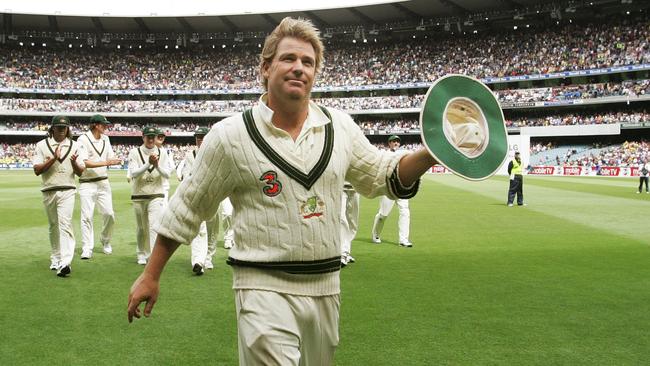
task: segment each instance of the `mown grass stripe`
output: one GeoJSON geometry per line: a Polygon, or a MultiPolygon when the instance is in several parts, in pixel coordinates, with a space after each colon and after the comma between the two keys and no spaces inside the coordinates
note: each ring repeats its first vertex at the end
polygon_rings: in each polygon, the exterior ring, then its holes
{"type": "MultiPolygon", "coordinates": [[[[509,208],[505,206],[507,195],[507,181],[500,179],[492,179],[482,182],[471,184],[461,184],[460,178],[452,176],[429,176],[425,178],[444,185],[454,186],[459,189],[492,198],[506,210],[511,210],[520,214],[524,210],[539,212],[573,222],[592,227],[599,230],[605,230],[616,235],[624,235],[650,245],[650,227],[647,223],[647,215],[642,214],[650,209],[650,201],[643,194],[627,193],[618,196],[616,192],[623,188],[604,184],[596,186],[589,184],[582,185],[578,183],[565,184],[532,177],[526,177],[524,182],[524,196],[527,207],[513,207],[509,208]]],[[[549,226],[548,230],[552,232],[553,228],[549,226]]],[[[602,179],[606,183],[608,179],[602,179]]]]}

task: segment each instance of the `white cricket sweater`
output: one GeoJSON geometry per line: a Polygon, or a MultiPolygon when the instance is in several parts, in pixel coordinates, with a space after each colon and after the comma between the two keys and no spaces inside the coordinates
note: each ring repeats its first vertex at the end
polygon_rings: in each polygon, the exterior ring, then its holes
{"type": "MultiPolygon", "coordinates": [[[[77,138],[77,144],[79,144],[79,151],[83,150],[87,160],[94,162],[105,161],[115,157],[115,154],[110,143],[109,137],[103,134],[96,140],[91,131],[88,131],[77,138]]],[[[107,167],[105,166],[94,168],[86,168],[79,179],[80,182],[89,182],[101,180],[107,178],[107,167]]]]}
{"type": "Polygon", "coordinates": [[[233,288],[266,290],[297,295],[314,296],[339,294],[340,242],[339,216],[341,211],[341,194],[344,181],[349,180],[362,195],[369,197],[398,194],[403,197],[414,195],[418,184],[405,188],[398,182],[396,169],[400,157],[378,151],[367,139],[348,115],[338,110],[328,109],[332,120],[317,106],[311,102],[309,113],[302,130],[295,143],[288,133],[273,126],[271,120],[273,113],[265,104],[264,95],[259,104],[251,110],[253,123],[246,123],[243,114],[232,116],[216,124],[205,138],[192,167],[192,174],[181,183],[164,214],[157,229],[157,233],[181,243],[189,243],[197,234],[200,223],[213,217],[221,201],[229,196],[234,207],[233,224],[236,245],[230,251],[229,264],[233,264],[233,288]]]}
{"type": "Polygon", "coordinates": [[[155,147],[151,149],[147,149],[143,144],[141,146],[130,150],[129,155],[129,172],[131,179],[132,195],[131,200],[145,200],[160,197],[164,197],[163,177],[169,177],[170,172],[167,161],[168,157],[165,150],[155,147]],[[158,155],[159,159],[157,167],[152,166],[149,162],[149,156],[153,154],[158,155]]]}
{"type": "MultiPolygon", "coordinates": [[[[82,151],[78,150],[79,145],[66,137],[61,143],[61,158],[54,162],[49,169],[41,174],[42,182],[42,192],[58,190],[71,189],[76,189],[75,175],[70,158],[73,155],[78,154],[77,161],[79,166],[84,167],[83,159],[86,158],[82,151]]],[[[59,144],[52,138],[48,137],[40,141],[36,145],[36,153],[33,159],[33,165],[40,164],[53,157],[59,144]]]]}

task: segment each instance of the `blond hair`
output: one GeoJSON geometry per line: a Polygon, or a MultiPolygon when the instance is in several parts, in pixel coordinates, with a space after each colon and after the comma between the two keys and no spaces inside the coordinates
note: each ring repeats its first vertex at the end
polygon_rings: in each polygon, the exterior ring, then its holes
{"type": "Polygon", "coordinates": [[[260,63],[259,67],[262,84],[265,90],[267,89],[268,81],[264,76],[262,72],[265,64],[271,63],[276,54],[278,45],[281,40],[286,37],[291,37],[311,43],[315,53],[315,69],[317,74],[320,71],[323,61],[324,46],[320,37],[320,32],[313,24],[310,20],[301,18],[296,19],[289,17],[285,17],[275,29],[266,37],[263,49],[260,55],[260,63]]]}

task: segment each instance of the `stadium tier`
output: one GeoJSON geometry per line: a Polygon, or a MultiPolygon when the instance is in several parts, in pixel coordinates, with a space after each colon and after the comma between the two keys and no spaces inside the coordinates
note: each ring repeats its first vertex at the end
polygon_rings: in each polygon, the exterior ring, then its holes
{"type": "MultiPolygon", "coordinates": [[[[650,22],[644,17],[630,19],[624,17],[597,24],[566,24],[562,27],[458,36],[434,35],[396,42],[389,38],[375,42],[357,43],[331,41],[327,46],[328,54],[322,72],[316,83],[316,91],[333,87],[384,86],[399,87],[415,83],[431,83],[441,76],[452,73],[466,74],[479,78],[495,79],[512,76],[525,76],[639,65],[647,70],[650,66],[647,40],[650,36],[650,22]]],[[[37,89],[90,90],[202,90],[261,91],[257,73],[259,48],[257,43],[221,48],[203,48],[200,44],[189,50],[169,50],[165,52],[124,48],[70,48],[53,45],[42,47],[25,43],[21,46],[14,44],[0,47],[0,88],[7,90],[14,88],[37,89]]]]}
{"type": "MultiPolygon", "coordinates": [[[[238,100],[85,100],[50,99],[0,98],[0,111],[5,114],[31,112],[84,113],[144,113],[169,114],[190,113],[200,115],[212,115],[221,116],[239,112],[254,105],[256,99],[238,100]]],[[[632,81],[575,85],[555,87],[498,90],[494,92],[504,109],[513,109],[519,107],[544,107],[546,102],[551,102],[561,106],[564,101],[567,105],[577,102],[589,104],[596,104],[635,101],[644,101],[650,97],[650,80],[634,80],[632,81]]],[[[315,102],[321,105],[340,109],[356,114],[377,110],[388,110],[397,113],[408,112],[412,109],[418,109],[424,99],[424,94],[412,95],[314,98],[315,102]]]]}
{"type": "MultiPolygon", "coordinates": [[[[343,39],[326,38],[327,56],[314,90],[317,104],[344,110],[351,114],[372,142],[381,145],[387,135],[397,134],[406,138],[408,144],[419,144],[419,111],[428,88],[438,77],[451,73],[463,73],[479,78],[488,84],[501,103],[509,133],[518,134],[523,127],[538,127],[615,124],[638,131],[650,126],[647,103],[650,98],[650,21],[644,12],[631,16],[615,16],[598,23],[588,21],[553,23],[524,29],[498,30],[463,34],[450,32],[417,34],[410,38],[396,34],[353,43],[343,39]]],[[[124,139],[125,144],[137,143],[142,124],[154,124],[166,131],[171,143],[183,145],[191,142],[192,131],[200,126],[210,126],[221,119],[255,105],[263,90],[258,81],[258,42],[238,42],[226,45],[194,44],[179,48],[158,48],[126,41],[121,48],[114,43],[82,44],[16,42],[0,43],[0,141],[10,144],[31,143],[46,130],[51,116],[63,113],[71,118],[75,136],[85,131],[88,117],[96,113],[106,114],[114,123],[107,134],[124,139]]]]}

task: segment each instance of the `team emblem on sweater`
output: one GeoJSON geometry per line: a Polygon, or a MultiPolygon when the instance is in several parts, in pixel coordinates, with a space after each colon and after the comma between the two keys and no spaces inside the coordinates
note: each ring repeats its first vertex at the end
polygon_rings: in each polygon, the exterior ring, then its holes
{"type": "Polygon", "coordinates": [[[299,207],[301,215],[304,219],[308,219],[314,217],[319,217],[323,215],[325,207],[325,203],[321,199],[316,196],[313,196],[302,202],[299,207]]]}
{"type": "Polygon", "coordinates": [[[265,182],[266,184],[262,189],[263,193],[268,196],[271,197],[277,196],[282,190],[282,183],[277,180],[277,173],[274,171],[268,171],[263,173],[259,180],[265,182]]]}

